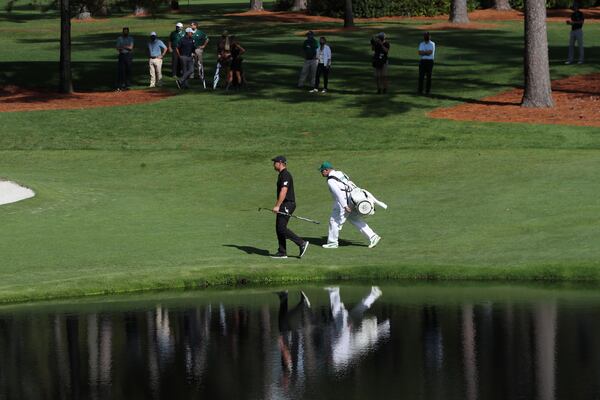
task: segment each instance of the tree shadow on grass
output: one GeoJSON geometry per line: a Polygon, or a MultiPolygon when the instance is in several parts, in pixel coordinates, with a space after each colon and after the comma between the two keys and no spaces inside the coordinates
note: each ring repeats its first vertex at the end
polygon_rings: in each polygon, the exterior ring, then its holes
{"type": "Polygon", "coordinates": [[[519,102],[495,101],[462,97],[455,96],[451,96],[440,94],[434,94],[427,96],[435,99],[456,101],[459,102],[492,106],[511,106],[520,105],[519,102]]]}

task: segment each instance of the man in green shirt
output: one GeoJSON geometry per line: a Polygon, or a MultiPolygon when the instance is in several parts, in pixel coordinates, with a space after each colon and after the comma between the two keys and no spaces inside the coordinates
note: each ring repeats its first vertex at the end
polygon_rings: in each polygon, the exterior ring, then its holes
{"type": "Polygon", "coordinates": [[[314,33],[310,31],[306,33],[307,38],[303,44],[304,62],[298,83],[298,87],[300,88],[304,87],[306,80],[309,81],[308,85],[310,88],[314,88],[316,72],[318,64],[317,51],[319,45],[317,41],[314,37],[314,33]]]}
{"type": "Polygon", "coordinates": [[[172,63],[172,75],[174,79],[181,75],[181,63],[176,49],[180,40],[186,35],[183,29],[183,25],[181,22],[177,22],[175,30],[170,33],[168,44],[168,49],[171,53],[172,63]]]}
{"type": "Polygon", "coordinates": [[[209,41],[208,37],[205,33],[198,29],[198,25],[197,22],[192,22],[190,26],[192,27],[193,33],[192,37],[194,41],[196,48],[194,56],[195,66],[195,70],[197,70],[198,78],[202,80],[204,89],[206,89],[206,84],[204,76],[203,59],[203,52],[209,41]]]}

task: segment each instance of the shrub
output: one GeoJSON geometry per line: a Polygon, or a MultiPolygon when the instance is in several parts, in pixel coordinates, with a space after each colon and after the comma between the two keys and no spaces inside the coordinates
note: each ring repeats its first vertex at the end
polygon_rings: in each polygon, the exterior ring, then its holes
{"type": "MultiPolygon", "coordinates": [[[[395,15],[410,16],[430,16],[449,13],[451,0],[353,0],[353,11],[355,17],[363,17],[370,18],[395,15]]],[[[345,4],[344,0],[309,0],[308,5],[309,14],[324,15],[335,17],[343,17],[345,4]]],[[[468,0],[469,11],[475,9],[479,4],[479,0],[468,0]]]]}
{"type": "Polygon", "coordinates": [[[274,11],[287,11],[291,9],[293,5],[293,0],[275,0],[273,7],[274,11]]]}

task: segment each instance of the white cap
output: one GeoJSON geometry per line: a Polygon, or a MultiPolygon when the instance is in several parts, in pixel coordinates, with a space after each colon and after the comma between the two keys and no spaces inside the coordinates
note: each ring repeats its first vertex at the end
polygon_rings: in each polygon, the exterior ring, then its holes
{"type": "Polygon", "coordinates": [[[156,32],[152,32],[151,31],[150,36],[157,36],[156,32]]]}
{"type": "Polygon", "coordinates": [[[180,22],[179,21],[176,25],[176,27],[178,27],[183,28],[183,24],[180,22]]]}
{"type": "Polygon", "coordinates": [[[193,33],[193,29],[189,27],[187,28],[186,28],[185,32],[188,33],[189,32],[193,33]]]}

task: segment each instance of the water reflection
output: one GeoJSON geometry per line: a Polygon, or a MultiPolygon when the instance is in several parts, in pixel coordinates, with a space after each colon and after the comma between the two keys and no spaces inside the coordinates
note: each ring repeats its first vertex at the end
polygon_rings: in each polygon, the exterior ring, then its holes
{"type": "Polygon", "coordinates": [[[369,398],[462,399],[592,399],[600,397],[600,325],[597,321],[598,307],[594,304],[570,308],[552,299],[517,303],[471,299],[467,301],[405,301],[402,292],[374,287],[348,289],[336,287],[263,293],[237,301],[214,299],[173,305],[162,304],[123,311],[94,310],[90,312],[23,312],[0,315],[0,399],[142,399],[155,398],[268,399],[364,399],[369,398]],[[394,294],[388,301],[384,292],[394,294]]]}

